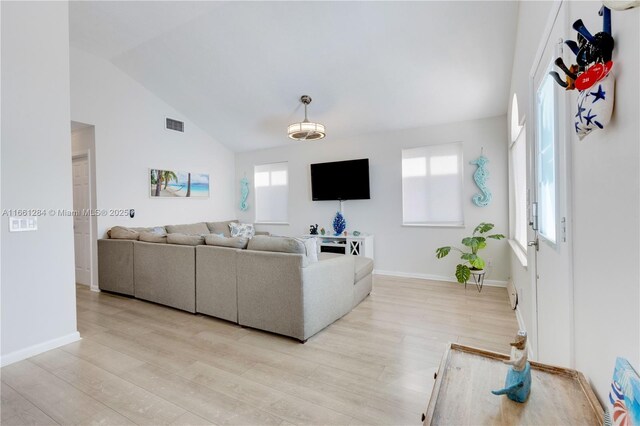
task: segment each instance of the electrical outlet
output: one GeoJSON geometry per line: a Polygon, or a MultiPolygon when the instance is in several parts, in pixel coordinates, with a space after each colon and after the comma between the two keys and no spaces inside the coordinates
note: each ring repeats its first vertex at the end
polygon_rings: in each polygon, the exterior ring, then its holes
{"type": "Polygon", "coordinates": [[[491,259],[487,259],[486,261],[486,265],[487,267],[491,267],[492,265],[492,261],[491,259]]]}

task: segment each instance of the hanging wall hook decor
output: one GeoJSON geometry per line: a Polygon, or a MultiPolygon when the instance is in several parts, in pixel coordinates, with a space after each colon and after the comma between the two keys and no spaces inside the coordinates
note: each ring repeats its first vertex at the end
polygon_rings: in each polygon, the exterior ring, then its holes
{"type": "Polygon", "coordinates": [[[555,64],[565,75],[564,80],[556,70],[549,73],[559,85],[567,90],[578,89],[577,111],[574,122],[575,130],[580,140],[594,130],[603,129],[607,126],[611,118],[613,108],[615,79],[611,73],[613,67],[612,54],[614,47],[614,40],[611,34],[611,20],[610,9],[603,6],[598,14],[603,17],[603,31],[592,35],[586,27],[581,19],[574,22],[573,29],[578,32],[577,41],[568,40],[564,43],[569,47],[576,57],[576,64],[567,67],[561,57],[556,59],[555,64]]]}
{"type": "Polygon", "coordinates": [[[486,184],[489,174],[486,165],[489,161],[483,154],[483,148],[481,154],[478,158],[469,163],[477,166],[477,170],[474,173],[473,178],[481,193],[473,194],[472,200],[475,205],[479,207],[485,207],[492,201],[492,194],[486,184]]]}

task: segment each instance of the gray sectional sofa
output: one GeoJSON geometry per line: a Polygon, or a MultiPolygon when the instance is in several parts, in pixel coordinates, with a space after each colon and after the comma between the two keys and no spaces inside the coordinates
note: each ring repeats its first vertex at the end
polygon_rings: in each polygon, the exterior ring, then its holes
{"type": "Polygon", "coordinates": [[[229,238],[229,221],[147,228],[127,228],[113,229],[108,238],[98,240],[99,288],[103,290],[132,296],[190,312],[204,314],[251,327],[292,337],[304,341],[349,312],[372,291],[373,260],[364,257],[320,253],[316,262],[303,242],[292,238],[258,235],[247,241],[229,238]],[[209,237],[212,233],[226,237],[209,237]],[[242,246],[247,248],[233,248],[228,246],[242,246]]]}

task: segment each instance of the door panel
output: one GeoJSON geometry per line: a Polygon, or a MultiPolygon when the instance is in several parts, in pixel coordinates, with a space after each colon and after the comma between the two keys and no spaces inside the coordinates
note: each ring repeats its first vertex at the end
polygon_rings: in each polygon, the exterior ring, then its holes
{"type": "Polygon", "coordinates": [[[76,282],[81,284],[90,285],[91,277],[91,246],[90,223],[90,216],[82,213],[90,209],[90,191],[89,168],[87,157],[79,157],[73,159],[72,167],[73,175],[73,207],[76,214],[73,218],[74,234],[75,270],[76,282]]]}
{"type": "MultiPolygon", "coordinates": [[[[570,149],[568,133],[568,94],[554,82],[548,73],[553,69],[555,58],[564,55],[562,44],[567,27],[566,5],[562,4],[559,8],[540,61],[533,75],[533,101],[532,110],[535,123],[533,127],[534,139],[532,156],[533,164],[533,184],[529,187],[533,203],[531,208],[537,210],[537,218],[534,222],[536,246],[532,275],[536,296],[536,307],[537,359],[542,362],[573,368],[573,293],[570,236],[570,189],[568,177],[570,173],[570,149]]],[[[570,63],[571,59],[568,55],[564,58],[566,63],[570,63]]]]}

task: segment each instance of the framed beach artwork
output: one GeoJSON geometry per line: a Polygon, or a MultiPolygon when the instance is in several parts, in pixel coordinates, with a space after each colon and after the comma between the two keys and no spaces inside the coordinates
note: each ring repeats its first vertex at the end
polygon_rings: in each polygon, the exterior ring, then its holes
{"type": "Polygon", "coordinates": [[[628,361],[624,358],[618,357],[616,363],[608,397],[608,412],[612,425],[617,426],[640,426],[640,377],[628,361]]]}
{"type": "Polygon", "coordinates": [[[209,198],[209,175],[207,174],[158,169],[149,169],[149,184],[150,196],[153,198],[157,197],[182,198],[209,198]]]}

